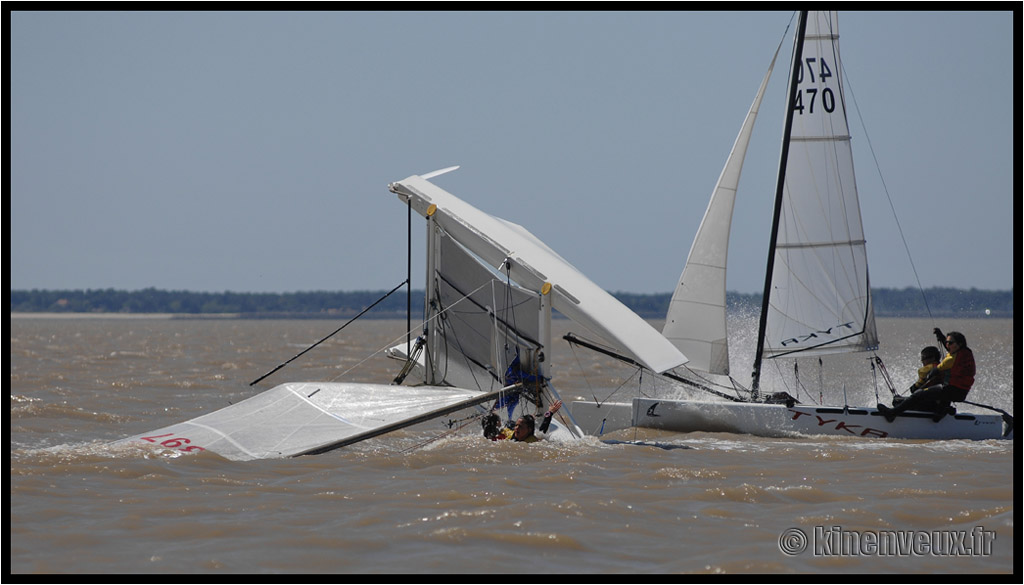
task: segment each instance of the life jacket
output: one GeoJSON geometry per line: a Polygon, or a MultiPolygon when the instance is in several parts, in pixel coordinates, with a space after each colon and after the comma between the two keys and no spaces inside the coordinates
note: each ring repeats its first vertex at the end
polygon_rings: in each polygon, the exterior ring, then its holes
{"type": "Polygon", "coordinates": [[[943,373],[938,364],[929,364],[918,369],[918,379],[911,387],[912,390],[921,389],[926,387],[931,384],[934,384],[940,381],[945,382],[945,375],[948,371],[943,373]]]}
{"type": "Polygon", "coordinates": [[[965,390],[970,390],[974,382],[976,370],[975,361],[972,351],[966,347],[962,347],[954,354],[954,359],[952,367],[950,371],[949,385],[965,390]]]}

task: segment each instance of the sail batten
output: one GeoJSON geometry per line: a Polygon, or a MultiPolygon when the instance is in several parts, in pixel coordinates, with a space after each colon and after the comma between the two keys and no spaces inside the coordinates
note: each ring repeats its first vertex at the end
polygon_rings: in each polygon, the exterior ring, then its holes
{"type": "Polygon", "coordinates": [[[799,136],[797,137],[792,137],[790,142],[836,142],[851,141],[853,137],[849,136],[799,136]]]}
{"type": "Polygon", "coordinates": [[[862,246],[866,244],[866,240],[862,239],[857,240],[843,241],[811,242],[782,243],[778,244],[777,248],[788,248],[792,249],[809,248],[837,247],[846,246],[862,246]]]}

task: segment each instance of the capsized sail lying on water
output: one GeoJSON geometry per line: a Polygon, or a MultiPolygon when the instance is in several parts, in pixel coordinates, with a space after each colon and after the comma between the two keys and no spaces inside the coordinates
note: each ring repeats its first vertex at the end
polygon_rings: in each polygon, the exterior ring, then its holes
{"type": "Polygon", "coordinates": [[[119,444],[149,444],[187,453],[209,450],[229,459],[238,461],[288,457],[326,452],[493,400],[510,389],[484,393],[456,388],[419,386],[415,387],[375,384],[300,382],[282,384],[236,404],[196,418],[122,440],[119,444]]]}

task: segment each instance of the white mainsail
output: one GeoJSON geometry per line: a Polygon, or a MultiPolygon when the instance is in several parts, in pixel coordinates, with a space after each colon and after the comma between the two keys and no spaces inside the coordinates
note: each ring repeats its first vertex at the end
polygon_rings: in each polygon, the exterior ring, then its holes
{"type": "Polygon", "coordinates": [[[581,273],[573,266],[523,227],[485,213],[419,176],[412,176],[389,186],[402,200],[409,202],[414,210],[425,217],[430,216],[457,242],[495,269],[499,269],[522,287],[534,291],[549,290],[553,308],[652,370],[662,372],[685,363],[686,357],[649,324],[581,273]]]}
{"type": "Polygon", "coordinates": [[[282,384],[238,403],[196,418],[121,440],[117,444],[151,445],[182,453],[211,451],[231,460],[241,461],[287,457],[324,452],[495,399],[502,390],[487,393],[455,388],[393,386],[381,384],[304,382],[282,384]]]}
{"type": "Polygon", "coordinates": [[[854,173],[852,151],[842,87],[836,12],[811,12],[808,21],[793,107],[793,121],[771,283],[770,303],[763,346],[765,357],[777,357],[798,352],[805,356],[876,348],[878,343],[870,292],[865,241],[854,173]]]}
{"type": "Polygon", "coordinates": [[[743,164],[754,126],[778,53],[778,48],[745,119],[716,185],[704,216],[693,242],[684,268],[670,302],[662,334],[689,358],[688,368],[714,374],[729,375],[729,356],[726,321],[726,285],[728,248],[734,205],[743,164]]]}

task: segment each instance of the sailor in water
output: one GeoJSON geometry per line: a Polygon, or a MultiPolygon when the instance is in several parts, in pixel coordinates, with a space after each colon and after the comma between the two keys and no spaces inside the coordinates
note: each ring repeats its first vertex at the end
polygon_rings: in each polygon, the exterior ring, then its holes
{"type": "Polygon", "coordinates": [[[492,440],[511,440],[519,442],[536,442],[541,439],[535,433],[539,431],[542,435],[547,432],[553,415],[561,408],[563,402],[556,400],[544,415],[539,429],[536,428],[535,418],[531,415],[527,414],[519,418],[513,428],[500,427],[500,417],[493,411],[484,417],[482,421],[484,436],[492,440]]]}

